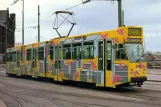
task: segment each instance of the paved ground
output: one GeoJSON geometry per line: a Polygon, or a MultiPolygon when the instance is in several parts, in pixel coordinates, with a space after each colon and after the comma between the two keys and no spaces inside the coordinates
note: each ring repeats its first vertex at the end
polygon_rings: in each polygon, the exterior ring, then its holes
{"type": "Polygon", "coordinates": [[[148,74],[161,74],[161,69],[148,69],[148,74]]]}
{"type": "Polygon", "coordinates": [[[151,69],[149,70],[148,71],[148,80],[151,81],[157,81],[161,82],[161,69],[151,69]]]}
{"type": "Polygon", "coordinates": [[[0,99],[0,107],[7,107],[4,101],[5,100],[0,99]]]}
{"type": "MultiPolygon", "coordinates": [[[[145,82],[143,87],[142,88],[134,89],[122,89],[120,90],[102,89],[80,88],[80,87],[65,85],[36,81],[23,79],[19,78],[7,77],[5,75],[5,71],[1,70],[0,73],[0,107],[118,107],[116,106],[125,107],[160,107],[161,105],[161,82],[151,82],[149,81],[145,82]],[[6,106],[3,105],[6,104],[6,106]]],[[[157,75],[157,78],[161,77],[161,75],[157,75]]],[[[152,78],[151,75],[148,74],[149,77],[152,78]]],[[[155,73],[151,74],[155,76],[155,73]]]]}

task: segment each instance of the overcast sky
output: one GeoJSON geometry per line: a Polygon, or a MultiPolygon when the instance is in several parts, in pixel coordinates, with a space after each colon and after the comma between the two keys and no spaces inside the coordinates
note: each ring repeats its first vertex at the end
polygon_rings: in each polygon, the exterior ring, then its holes
{"type": "MultiPolygon", "coordinates": [[[[125,14],[125,24],[126,26],[131,25],[143,26],[144,28],[145,42],[146,46],[146,50],[151,51],[161,51],[161,35],[160,37],[161,32],[160,27],[161,29],[161,0],[122,0],[123,2],[123,7],[125,14]]],[[[27,27],[37,26],[37,7],[38,3],[40,5],[41,19],[41,40],[48,40],[50,39],[58,36],[56,32],[53,29],[55,17],[55,15],[52,16],[53,13],[58,10],[64,10],[72,6],[79,4],[83,0],[25,0],[25,44],[33,43],[36,42],[37,30],[38,29],[29,28],[27,27]],[[52,17],[47,17],[50,16],[52,17]]],[[[115,1],[113,5],[110,1],[96,1],[96,0],[89,3],[70,9],[70,11],[74,12],[75,14],[74,18],[75,18],[77,24],[74,28],[71,34],[74,35],[82,33],[86,33],[96,31],[98,31],[117,28],[118,24],[117,5],[117,1],[116,3],[115,1]]],[[[10,9],[10,13],[16,13],[16,18],[17,30],[21,30],[21,12],[22,14],[21,2],[19,2],[8,8],[10,9]]],[[[15,1],[13,0],[0,0],[1,1],[0,5],[0,9],[3,10],[5,9],[9,6],[15,1]]],[[[66,23],[61,27],[60,31],[62,35],[66,35],[71,25],[66,23]]],[[[21,31],[17,31],[15,34],[16,36],[16,42],[21,42],[22,38],[21,37],[21,31]]]]}

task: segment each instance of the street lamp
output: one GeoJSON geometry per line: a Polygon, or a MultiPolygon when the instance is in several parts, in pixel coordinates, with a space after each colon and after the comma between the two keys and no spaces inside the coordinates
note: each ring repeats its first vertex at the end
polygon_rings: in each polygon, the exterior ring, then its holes
{"type": "Polygon", "coordinates": [[[22,0],[22,45],[24,45],[24,0],[22,0]]]}

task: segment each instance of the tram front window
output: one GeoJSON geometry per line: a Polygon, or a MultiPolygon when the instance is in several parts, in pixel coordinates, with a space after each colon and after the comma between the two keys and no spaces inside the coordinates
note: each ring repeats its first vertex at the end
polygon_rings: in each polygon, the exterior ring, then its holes
{"type": "Polygon", "coordinates": [[[145,56],[143,46],[142,44],[132,44],[128,43],[130,44],[125,44],[125,45],[127,49],[128,54],[131,62],[145,62],[145,56]]]}

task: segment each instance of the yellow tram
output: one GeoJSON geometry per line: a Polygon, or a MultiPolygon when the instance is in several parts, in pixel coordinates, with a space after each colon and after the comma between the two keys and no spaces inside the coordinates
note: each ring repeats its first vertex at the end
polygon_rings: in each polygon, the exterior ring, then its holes
{"type": "Polygon", "coordinates": [[[43,77],[47,78],[54,79],[54,81],[58,81],[62,82],[68,80],[80,82],[93,83],[97,86],[102,87],[110,87],[115,88],[121,86],[128,86],[132,85],[141,86],[143,82],[147,80],[147,64],[143,46],[144,35],[143,34],[143,28],[135,26],[127,26],[125,27],[120,27],[114,30],[111,30],[96,32],[74,36],[57,38],[42,42],[11,48],[7,49],[6,60],[6,70],[7,74],[14,74],[18,76],[28,75],[34,78],[38,78],[43,77]]]}

